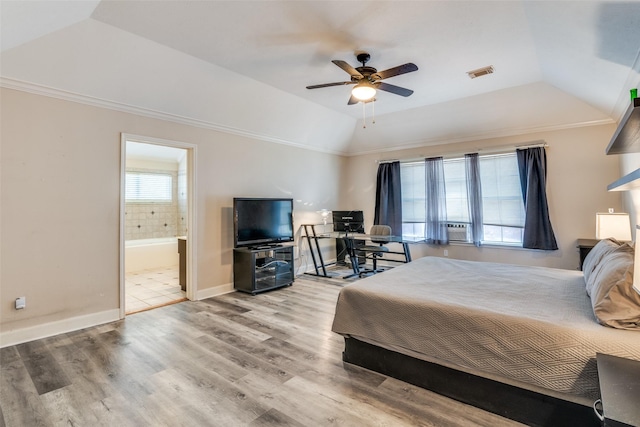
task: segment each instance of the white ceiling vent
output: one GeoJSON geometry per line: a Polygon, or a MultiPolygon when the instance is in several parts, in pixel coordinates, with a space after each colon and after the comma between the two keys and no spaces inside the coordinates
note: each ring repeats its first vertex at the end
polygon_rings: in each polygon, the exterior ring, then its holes
{"type": "Polygon", "coordinates": [[[472,79],[490,74],[494,73],[494,70],[493,66],[489,66],[485,67],[467,72],[467,73],[471,79],[472,79]]]}

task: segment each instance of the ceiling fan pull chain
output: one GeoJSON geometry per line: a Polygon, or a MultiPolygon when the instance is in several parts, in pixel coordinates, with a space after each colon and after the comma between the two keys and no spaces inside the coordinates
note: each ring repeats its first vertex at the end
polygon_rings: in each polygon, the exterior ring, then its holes
{"type": "Polygon", "coordinates": [[[372,103],[372,124],[375,124],[375,102],[376,102],[375,98],[374,98],[371,103],[372,103]]]}
{"type": "Polygon", "coordinates": [[[366,128],[366,108],[365,110],[366,103],[362,101],[361,102],[363,106],[363,128],[366,128]]]}

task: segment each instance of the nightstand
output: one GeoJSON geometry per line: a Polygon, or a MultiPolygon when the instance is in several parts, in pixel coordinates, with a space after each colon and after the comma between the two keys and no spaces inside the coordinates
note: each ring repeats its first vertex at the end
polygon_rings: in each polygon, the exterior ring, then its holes
{"type": "Polygon", "coordinates": [[[591,250],[599,241],[598,239],[577,239],[577,247],[579,250],[580,257],[579,270],[582,270],[583,263],[587,255],[591,250]]]}
{"type": "Polygon", "coordinates": [[[598,353],[596,357],[601,396],[604,426],[621,427],[627,427],[640,426],[640,361],[634,360],[598,353]]]}

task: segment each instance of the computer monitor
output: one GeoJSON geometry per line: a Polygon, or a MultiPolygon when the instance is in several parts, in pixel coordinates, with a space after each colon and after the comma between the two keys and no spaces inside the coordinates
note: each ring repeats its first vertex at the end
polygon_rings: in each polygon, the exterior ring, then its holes
{"type": "Polygon", "coordinates": [[[334,231],[360,233],[364,233],[364,226],[363,211],[353,211],[332,211],[332,214],[334,231]]]}

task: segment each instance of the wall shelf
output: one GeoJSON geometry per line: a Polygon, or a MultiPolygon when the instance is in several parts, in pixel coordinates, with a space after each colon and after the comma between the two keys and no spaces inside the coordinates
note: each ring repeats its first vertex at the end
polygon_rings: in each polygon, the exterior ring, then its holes
{"type": "MultiPolygon", "coordinates": [[[[640,98],[634,98],[614,134],[606,150],[606,154],[619,154],[640,152],[640,98]]],[[[607,188],[608,191],[626,191],[640,188],[640,168],[611,183],[607,188]]]]}
{"type": "Polygon", "coordinates": [[[640,188],[640,168],[611,183],[607,188],[608,191],[626,191],[635,189],[640,188]]]}
{"type": "Polygon", "coordinates": [[[619,154],[636,152],[640,152],[640,98],[635,98],[629,107],[612,138],[606,150],[606,154],[619,154]]]}

